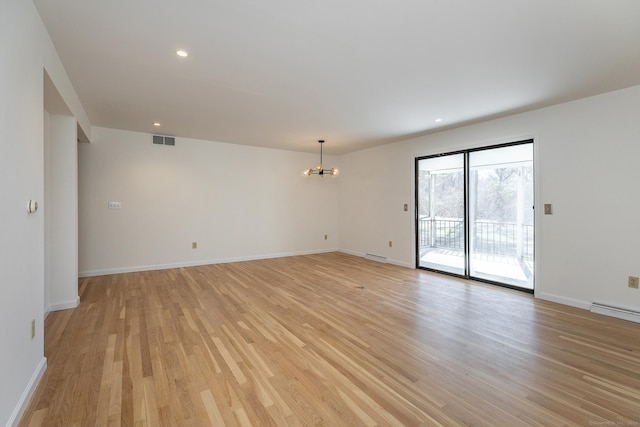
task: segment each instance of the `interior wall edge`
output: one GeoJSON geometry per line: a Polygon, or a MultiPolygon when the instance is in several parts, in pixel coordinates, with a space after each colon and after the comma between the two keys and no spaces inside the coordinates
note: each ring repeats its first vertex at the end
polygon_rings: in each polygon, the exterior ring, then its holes
{"type": "Polygon", "coordinates": [[[80,297],[78,296],[75,300],[65,301],[53,303],[50,304],[48,308],[47,314],[50,312],[63,310],[75,308],[79,306],[80,302],[80,297]]]}

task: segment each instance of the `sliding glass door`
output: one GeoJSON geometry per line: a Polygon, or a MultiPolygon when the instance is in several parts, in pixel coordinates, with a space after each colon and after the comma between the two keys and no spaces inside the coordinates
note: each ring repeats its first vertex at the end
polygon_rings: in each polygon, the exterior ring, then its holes
{"type": "Polygon", "coordinates": [[[470,238],[469,253],[469,276],[533,290],[533,148],[531,143],[469,152],[469,216],[470,238]]]}
{"type": "Polygon", "coordinates": [[[534,199],[533,182],[533,141],[525,141],[512,144],[427,157],[416,159],[417,249],[417,267],[444,272],[530,291],[533,290],[533,247],[534,242],[533,203],[534,199]]]}
{"type": "Polygon", "coordinates": [[[461,275],[465,274],[465,260],[464,256],[465,240],[464,214],[465,210],[465,198],[464,155],[460,153],[421,159],[418,163],[418,175],[417,179],[418,193],[418,229],[419,253],[418,266],[461,275]]]}

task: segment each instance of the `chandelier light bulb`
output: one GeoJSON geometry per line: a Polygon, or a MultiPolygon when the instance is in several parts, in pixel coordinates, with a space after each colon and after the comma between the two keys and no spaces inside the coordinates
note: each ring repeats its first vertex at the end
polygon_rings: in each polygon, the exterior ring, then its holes
{"type": "Polygon", "coordinates": [[[320,145],[320,161],[319,165],[314,168],[316,169],[308,169],[303,172],[304,176],[309,176],[313,174],[316,174],[322,177],[326,174],[333,176],[338,175],[338,169],[334,168],[324,170],[322,161],[323,157],[322,146],[325,140],[319,140],[318,142],[320,145]]]}

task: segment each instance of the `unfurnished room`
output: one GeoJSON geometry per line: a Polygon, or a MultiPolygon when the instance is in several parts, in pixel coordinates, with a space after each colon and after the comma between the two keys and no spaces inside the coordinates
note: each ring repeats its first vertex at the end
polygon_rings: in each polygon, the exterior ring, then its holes
{"type": "Polygon", "coordinates": [[[0,425],[13,426],[631,426],[640,424],[640,167],[640,3],[636,0],[521,0],[292,1],[163,1],[1,0],[0,15],[0,425]]]}

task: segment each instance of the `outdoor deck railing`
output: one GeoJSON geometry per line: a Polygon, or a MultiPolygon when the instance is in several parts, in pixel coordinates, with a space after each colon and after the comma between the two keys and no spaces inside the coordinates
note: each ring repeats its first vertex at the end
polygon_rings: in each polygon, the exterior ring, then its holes
{"type": "MultiPolygon", "coordinates": [[[[524,224],[492,222],[486,221],[476,221],[473,226],[474,236],[473,242],[474,246],[474,252],[486,254],[506,256],[516,256],[525,259],[533,259],[533,235],[534,229],[533,225],[524,224]]],[[[440,218],[420,217],[419,222],[419,243],[421,248],[443,248],[463,250],[464,246],[464,223],[462,219],[452,218],[440,218]]]]}

